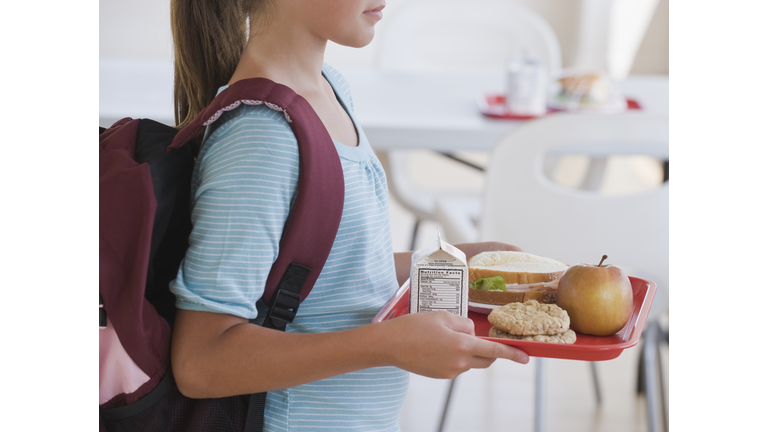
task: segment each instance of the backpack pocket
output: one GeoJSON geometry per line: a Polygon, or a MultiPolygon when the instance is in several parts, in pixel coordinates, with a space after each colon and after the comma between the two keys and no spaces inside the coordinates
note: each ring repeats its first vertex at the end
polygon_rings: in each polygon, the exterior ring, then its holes
{"type": "Polygon", "coordinates": [[[249,404],[249,395],[232,396],[223,398],[197,399],[188,398],[180,393],[169,370],[158,386],[142,399],[125,406],[107,409],[100,409],[100,419],[105,431],[112,432],[128,432],[132,431],[155,432],[239,432],[244,430],[249,404]]]}

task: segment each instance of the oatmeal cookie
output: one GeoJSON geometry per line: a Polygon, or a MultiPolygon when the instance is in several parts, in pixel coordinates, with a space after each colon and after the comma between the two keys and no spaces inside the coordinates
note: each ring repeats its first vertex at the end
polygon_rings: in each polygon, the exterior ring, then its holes
{"type": "Polygon", "coordinates": [[[542,304],[535,300],[530,300],[523,303],[510,303],[495,309],[488,315],[488,321],[497,328],[512,335],[552,335],[564,333],[569,329],[570,319],[566,311],[553,304],[542,304]]]}
{"type": "Polygon", "coordinates": [[[502,338],[522,340],[544,342],[554,343],[571,344],[575,343],[576,339],[576,335],[574,331],[570,329],[563,333],[552,335],[513,335],[498,329],[496,327],[492,327],[489,333],[489,337],[498,338],[502,338]]]}

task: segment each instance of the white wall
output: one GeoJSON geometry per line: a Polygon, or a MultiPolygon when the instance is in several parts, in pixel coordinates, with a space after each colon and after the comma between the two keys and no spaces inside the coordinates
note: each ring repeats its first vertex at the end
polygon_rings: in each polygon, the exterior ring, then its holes
{"type": "Polygon", "coordinates": [[[99,0],[99,57],[117,57],[163,59],[171,60],[173,54],[170,27],[170,0],[99,0]]]}
{"type": "Polygon", "coordinates": [[[669,0],[661,0],[651,21],[644,39],[642,41],[632,66],[631,73],[638,74],[652,74],[656,73],[669,74],[669,0]]]}
{"type": "MultiPolygon", "coordinates": [[[[121,57],[163,59],[170,60],[172,56],[172,46],[170,32],[169,0],[133,0],[129,2],[114,0],[100,0],[99,53],[101,57],[121,57]]],[[[561,45],[564,66],[568,66],[574,63],[579,29],[578,21],[581,0],[510,0],[524,5],[541,15],[552,27],[561,45]]],[[[641,45],[630,73],[653,73],[668,74],[668,27],[669,23],[668,0],[661,0],[641,45]]],[[[326,60],[337,67],[356,66],[368,66],[372,64],[376,41],[375,37],[373,43],[361,50],[333,45],[329,47],[326,60]]],[[[397,13],[398,9],[412,0],[388,0],[383,25],[387,16],[397,13]]]]}

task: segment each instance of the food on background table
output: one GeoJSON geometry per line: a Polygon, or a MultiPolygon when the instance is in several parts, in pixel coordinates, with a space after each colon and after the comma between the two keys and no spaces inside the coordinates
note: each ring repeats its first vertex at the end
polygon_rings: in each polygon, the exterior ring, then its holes
{"type": "Polygon", "coordinates": [[[535,300],[541,303],[555,303],[559,278],[567,269],[569,265],[553,259],[519,251],[487,251],[474,256],[468,261],[470,286],[469,293],[469,301],[487,304],[502,305],[514,302],[524,302],[530,300],[535,300]]]}
{"type": "Polygon", "coordinates": [[[554,343],[573,344],[576,340],[576,333],[569,328],[570,320],[567,312],[554,304],[542,304],[532,299],[523,303],[518,302],[510,303],[495,309],[488,315],[488,320],[493,326],[489,333],[489,337],[537,341],[554,343]]]}
{"type": "Polygon", "coordinates": [[[570,328],[580,333],[598,336],[606,336],[614,334],[624,327],[632,314],[633,308],[633,293],[631,283],[628,277],[622,269],[613,265],[602,265],[607,256],[603,255],[602,259],[598,265],[581,264],[572,266],[566,270],[559,281],[556,304],[567,312],[570,318],[570,328]]]}
{"type": "Polygon", "coordinates": [[[563,103],[591,106],[597,106],[605,104],[608,100],[610,96],[610,83],[608,79],[597,73],[582,73],[562,77],[558,81],[560,85],[560,90],[556,98],[563,103]]]}

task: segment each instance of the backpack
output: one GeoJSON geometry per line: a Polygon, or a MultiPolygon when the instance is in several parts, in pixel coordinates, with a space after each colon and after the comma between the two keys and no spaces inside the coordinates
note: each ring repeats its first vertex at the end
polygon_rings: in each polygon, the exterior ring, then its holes
{"type": "Polygon", "coordinates": [[[175,314],[175,297],[167,286],[175,276],[186,251],[192,226],[190,218],[191,175],[198,146],[197,138],[202,127],[212,125],[222,114],[244,103],[250,105],[265,104],[272,109],[283,112],[297,138],[299,149],[299,178],[296,199],[282,234],[278,256],[270,271],[262,299],[269,307],[263,326],[282,330],[293,320],[300,304],[310,292],[329,254],[341,219],[344,197],[344,178],[338,154],[324,125],[307,101],[287,87],[260,77],[237,82],[220,93],[213,102],[181,130],[147,119],[122,119],[107,129],[100,128],[100,188],[99,265],[100,327],[100,431],[225,431],[262,430],[265,393],[210,399],[190,399],[180,394],[174,382],[170,362],[170,337],[175,314]]]}

